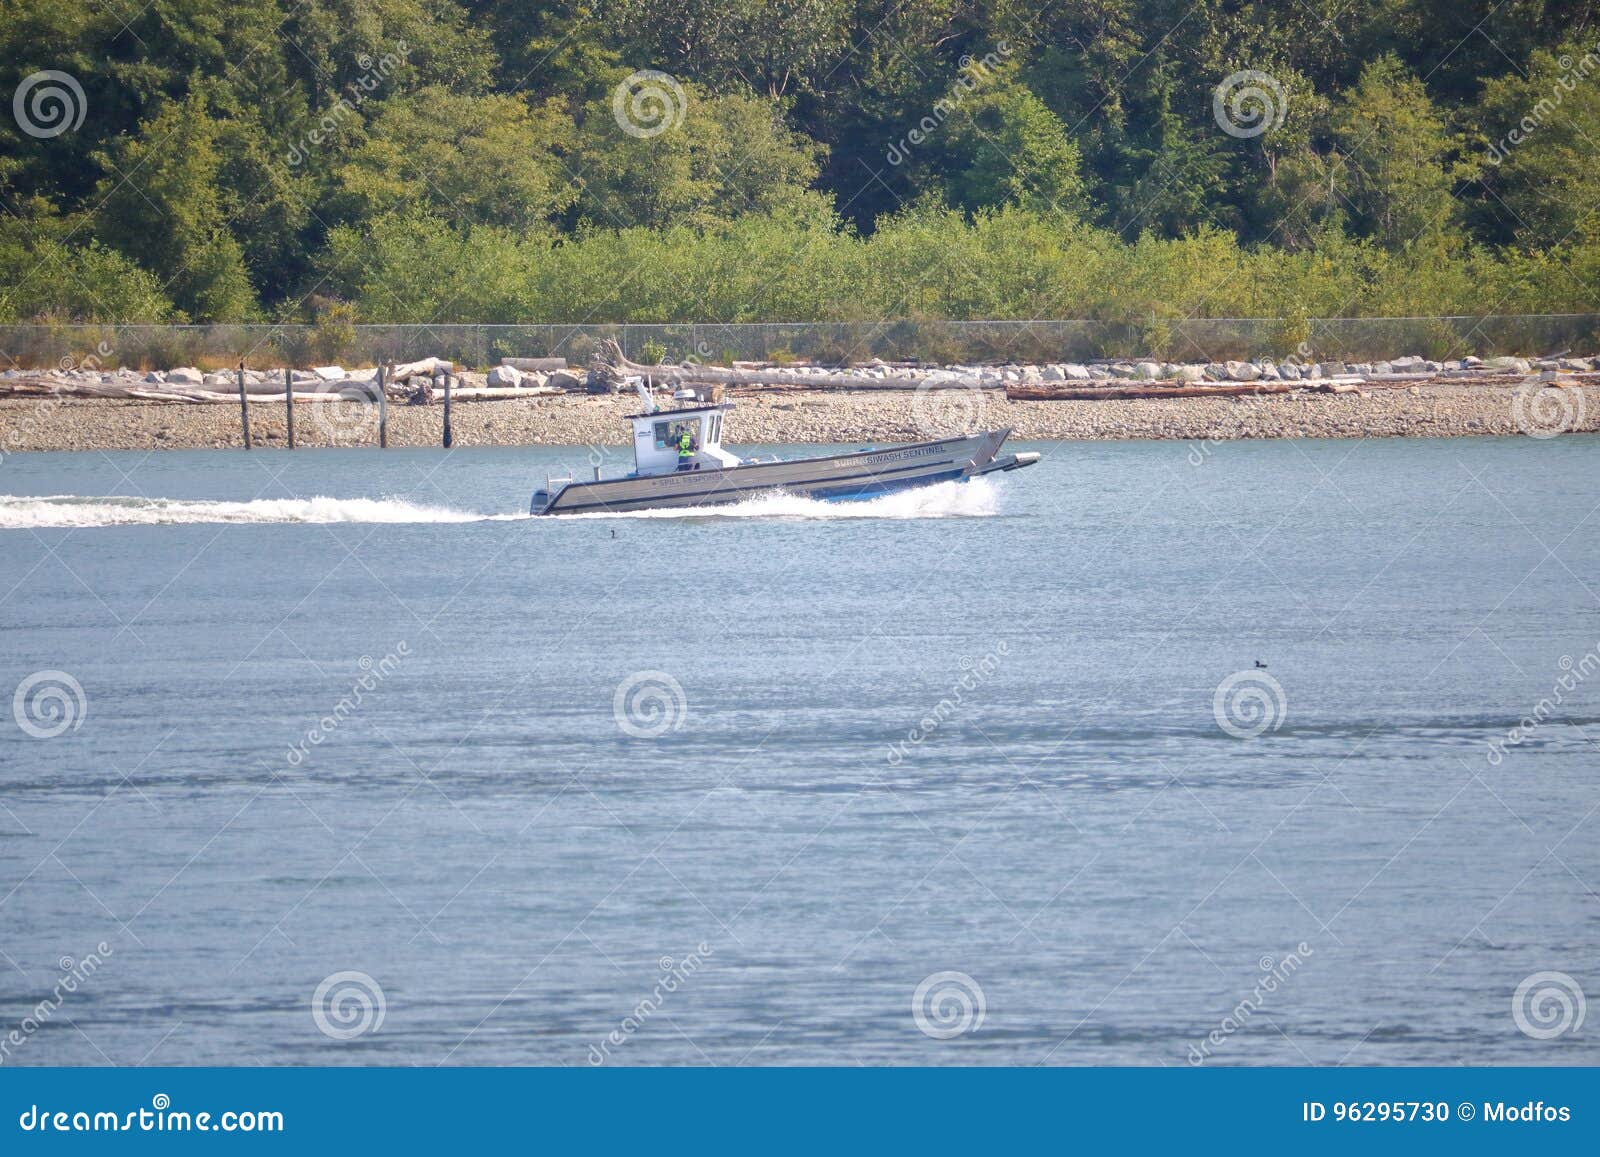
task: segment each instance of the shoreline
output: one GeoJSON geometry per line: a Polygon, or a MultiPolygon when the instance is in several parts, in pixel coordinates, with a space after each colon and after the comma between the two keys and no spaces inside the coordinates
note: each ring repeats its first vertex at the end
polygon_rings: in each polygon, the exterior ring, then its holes
{"type": "MultiPolygon", "coordinates": [[[[1075,401],[1008,400],[1000,389],[921,392],[765,390],[758,396],[735,396],[724,439],[731,445],[922,441],[969,429],[1011,427],[1017,441],[1096,440],[1222,441],[1267,438],[1458,437],[1600,431],[1600,382],[1541,390],[1538,382],[1470,385],[1435,382],[1330,394],[1309,391],[1257,396],[1075,401]]],[[[0,398],[0,456],[17,452],[239,448],[242,444],[237,406],[87,398],[0,398]]],[[[623,446],[630,442],[625,417],[639,410],[632,396],[558,396],[458,402],[451,408],[454,446],[570,445],[623,446]]],[[[296,443],[303,448],[377,446],[376,407],[353,403],[316,403],[295,406],[296,443]]],[[[388,405],[388,435],[391,448],[441,445],[443,407],[388,405]]],[[[263,398],[249,404],[252,442],[261,449],[287,446],[283,402],[263,398]]]]}

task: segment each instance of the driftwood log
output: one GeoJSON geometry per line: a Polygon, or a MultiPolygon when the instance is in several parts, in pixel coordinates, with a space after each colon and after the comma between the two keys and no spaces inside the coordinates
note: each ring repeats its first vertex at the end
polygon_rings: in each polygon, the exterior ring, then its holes
{"type": "Polygon", "coordinates": [[[721,384],[728,387],[766,385],[808,389],[890,390],[915,390],[927,388],[971,388],[977,384],[974,380],[955,378],[931,381],[911,375],[887,375],[868,379],[846,374],[803,374],[795,371],[736,368],[732,369],[695,363],[680,364],[642,365],[625,358],[617,341],[607,339],[596,354],[596,372],[641,377],[649,385],[721,384]]]}
{"type": "Polygon", "coordinates": [[[1297,383],[1272,381],[1264,382],[1175,385],[1171,386],[1139,385],[1084,387],[1049,384],[1011,384],[1006,387],[1005,393],[1008,400],[1111,400],[1201,397],[1231,397],[1288,393],[1299,387],[1297,383]]]}

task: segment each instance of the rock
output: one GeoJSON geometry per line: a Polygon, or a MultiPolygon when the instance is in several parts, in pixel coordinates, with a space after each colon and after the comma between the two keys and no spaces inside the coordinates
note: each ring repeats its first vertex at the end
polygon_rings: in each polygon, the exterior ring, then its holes
{"type": "Polygon", "coordinates": [[[1498,372],[1528,374],[1532,373],[1532,364],[1526,359],[1503,356],[1493,358],[1481,363],[1486,368],[1498,372]]]}
{"type": "Polygon", "coordinates": [[[1483,360],[1475,356],[1468,356],[1461,360],[1463,368],[1478,368],[1484,365],[1483,360]]]}
{"type": "Polygon", "coordinates": [[[1442,369],[1446,371],[1453,371],[1463,369],[1463,363],[1458,360],[1450,360],[1442,363],[1442,369]]]}
{"type": "Polygon", "coordinates": [[[166,381],[166,375],[159,371],[152,371],[145,375],[143,382],[151,384],[164,384],[166,381]]]}
{"type": "Polygon", "coordinates": [[[522,377],[521,372],[516,368],[505,365],[500,365],[492,368],[488,373],[486,383],[488,387],[496,387],[515,388],[521,385],[522,377]]]}
{"type": "Polygon", "coordinates": [[[1372,371],[1373,376],[1386,376],[1396,372],[1393,363],[1386,361],[1381,361],[1373,364],[1372,371]]]}
{"type": "Polygon", "coordinates": [[[1157,380],[1163,376],[1162,367],[1158,362],[1143,361],[1136,364],[1133,368],[1133,377],[1142,380],[1157,380]]]}
{"type": "Polygon", "coordinates": [[[1119,363],[1108,366],[1111,377],[1122,379],[1132,379],[1135,375],[1134,369],[1131,365],[1123,363],[1119,363]]]}
{"type": "Polygon", "coordinates": [[[1227,369],[1224,365],[1216,363],[1209,363],[1203,367],[1203,378],[1215,381],[1222,381],[1228,379],[1227,369]]]}
{"type": "Polygon", "coordinates": [[[1345,375],[1348,371],[1345,363],[1341,361],[1329,361],[1331,362],[1319,364],[1322,371],[1322,376],[1332,377],[1345,375]]]}
{"type": "Polygon", "coordinates": [[[574,391],[585,388],[584,378],[569,370],[558,370],[550,375],[547,382],[549,386],[566,391],[574,391]]]}
{"type": "Polygon", "coordinates": [[[1280,380],[1282,376],[1279,369],[1275,363],[1267,359],[1263,359],[1258,366],[1261,372],[1261,378],[1271,380],[1280,380]]]}
{"type": "Polygon", "coordinates": [[[180,367],[168,371],[165,376],[165,381],[170,384],[189,385],[203,385],[204,376],[198,369],[191,367],[180,367]]]}
{"type": "Polygon", "coordinates": [[[1204,380],[1206,376],[1206,367],[1199,365],[1182,364],[1174,366],[1174,375],[1178,380],[1189,383],[1199,382],[1204,380]]]}
{"type": "Polygon", "coordinates": [[[1289,380],[1299,380],[1302,375],[1301,368],[1291,361],[1284,364],[1278,369],[1282,377],[1289,380]]]}
{"type": "Polygon", "coordinates": [[[1057,382],[1065,380],[1065,376],[1062,369],[1055,365],[1050,365],[1045,367],[1041,373],[1041,379],[1044,381],[1057,382]]]}
{"type": "Polygon", "coordinates": [[[313,367],[311,371],[315,378],[321,381],[329,382],[345,380],[348,376],[345,370],[339,366],[325,366],[321,367],[313,367]]]}
{"type": "Polygon", "coordinates": [[[1426,362],[1422,357],[1415,355],[1409,355],[1398,358],[1392,359],[1388,363],[1392,368],[1393,372],[1399,373],[1408,372],[1414,372],[1425,368],[1426,362]]]}
{"type": "Polygon", "coordinates": [[[1258,380],[1261,376],[1261,370],[1252,363],[1231,360],[1224,364],[1226,376],[1232,381],[1251,381],[1258,380]]]}
{"type": "Polygon", "coordinates": [[[220,373],[209,373],[204,376],[203,383],[207,388],[216,389],[237,389],[237,382],[233,375],[220,373]]]}
{"type": "Polygon", "coordinates": [[[1065,364],[1062,368],[1063,377],[1067,380],[1084,381],[1091,380],[1092,375],[1085,366],[1077,364],[1065,364]]]}
{"type": "Polygon", "coordinates": [[[1560,360],[1560,368],[1564,370],[1579,372],[1588,372],[1593,368],[1590,362],[1584,359],[1578,358],[1564,358],[1560,360]]]}

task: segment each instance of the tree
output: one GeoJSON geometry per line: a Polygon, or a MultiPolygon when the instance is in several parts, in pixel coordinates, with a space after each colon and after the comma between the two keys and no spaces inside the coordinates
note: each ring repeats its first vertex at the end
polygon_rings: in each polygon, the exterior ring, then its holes
{"type": "Polygon", "coordinates": [[[1457,229],[1462,210],[1452,193],[1456,180],[1450,158],[1459,143],[1448,133],[1421,83],[1392,55],[1367,65],[1356,85],[1341,96],[1333,115],[1332,129],[1335,147],[1346,165],[1346,186],[1338,191],[1351,209],[1351,219],[1358,229],[1392,249],[1444,243],[1457,229]]]}

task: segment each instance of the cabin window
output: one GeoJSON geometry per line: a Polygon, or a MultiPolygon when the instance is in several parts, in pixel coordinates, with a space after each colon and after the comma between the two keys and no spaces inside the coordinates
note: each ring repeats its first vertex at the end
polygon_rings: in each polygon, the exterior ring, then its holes
{"type": "Polygon", "coordinates": [[[710,432],[707,441],[713,444],[720,444],[720,434],[722,422],[722,417],[721,413],[712,415],[710,425],[710,432]]]}
{"type": "Polygon", "coordinates": [[[659,450],[676,449],[683,433],[689,433],[697,449],[700,443],[699,432],[699,419],[695,418],[676,421],[659,421],[654,424],[654,432],[655,448],[659,450]]]}

